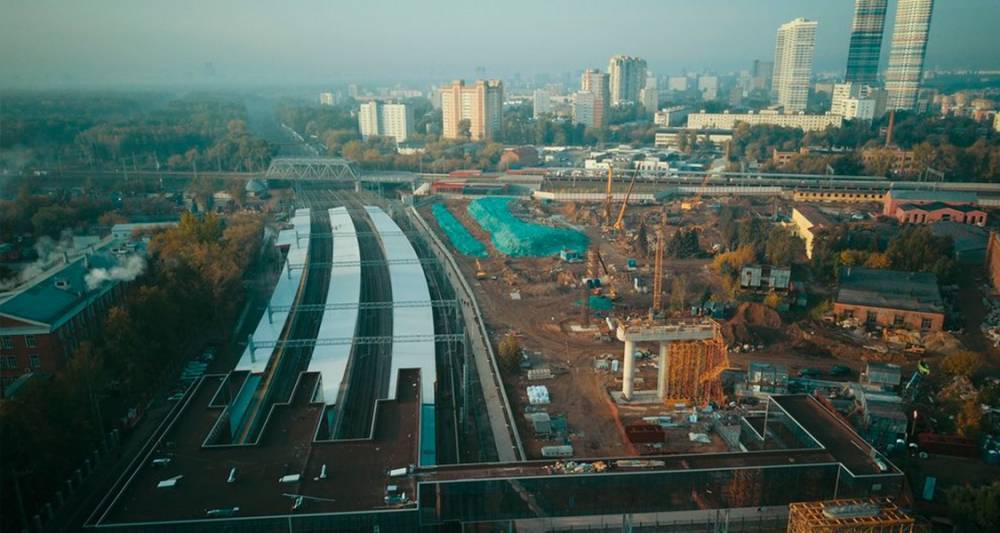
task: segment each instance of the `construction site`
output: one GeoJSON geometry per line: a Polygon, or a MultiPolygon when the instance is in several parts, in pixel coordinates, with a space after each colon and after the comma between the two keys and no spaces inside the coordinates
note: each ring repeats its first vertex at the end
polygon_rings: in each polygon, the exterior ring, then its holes
{"type": "MultiPolygon", "coordinates": [[[[633,202],[634,178],[623,192],[613,192],[610,177],[603,204],[534,202],[496,196],[419,198],[370,193],[332,180],[295,183],[296,211],[275,241],[285,257],[271,301],[261,312],[257,330],[242,343],[243,356],[231,373],[207,375],[193,385],[88,522],[92,528],[136,531],[271,530],[453,530],[464,527],[554,532],[582,525],[620,529],[624,514],[636,525],[741,523],[731,530],[770,531],[784,529],[789,503],[844,498],[899,498],[904,475],[827,404],[808,394],[773,395],[751,406],[737,401],[727,375],[741,366],[733,357],[734,325],[676,296],[718,290],[722,282],[704,257],[667,258],[668,236],[696,224],[704,207],[701,197],[686,198],[673,209],[633,202]]],[[[701,246],[710,246],[717,228],[703,223],[701,246]]]]}

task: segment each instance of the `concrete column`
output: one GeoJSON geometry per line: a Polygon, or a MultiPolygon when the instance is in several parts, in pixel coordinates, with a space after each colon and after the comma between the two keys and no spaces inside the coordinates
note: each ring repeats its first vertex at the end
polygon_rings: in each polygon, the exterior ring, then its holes
{"type": "Polygon", "coordinates": [[[633,395],[634,361],[634,355],[635,345],[634,341],[625,340],[625,344],[623,366],[623,390],[622,388],[623,397],[627,400],[631,400],[633,395]]]}
{"type": "Polygon", "coordinates": [[[657,386],[657,391],[658,397],[661,401],[665,399],[669,392],[669,342],[662,342],[659,346],[658,377],[657,386]]]}

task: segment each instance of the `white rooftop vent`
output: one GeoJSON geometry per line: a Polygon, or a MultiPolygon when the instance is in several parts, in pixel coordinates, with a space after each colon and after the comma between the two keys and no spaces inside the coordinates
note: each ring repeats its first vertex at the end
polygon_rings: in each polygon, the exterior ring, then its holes
{"type": "Polygon", "coordinates": [[[237,470],[234,466],[230,471],[227,478],[227,482],[228,484],[232,484],[236,482],[237,480],[237,470]]]}
{"type": "Polygon", "coordinates": [[[165,467],[169,465],[172,459],[168,457],[163,458],[157,458],[152,460],[152,465],[156,467],[165,467]]]}
{"type": "Polygon", "coordinates": [[[298,483],[301,478],[301,474],[288,474],[290,475],[285,475],[278,479],[279,483],[298,483]]]}
{"type": "Polygon", "coordinates": [[[178,475],[161,481],[157,484],[157,488],[171,488],[176,486],[179,481],[184,476],[178,475]]]}
{"type": "Polygon", "coordinates": [[[236,515],[240,509],[239,507],[232,507],[230,508],[211,509],[206,512],[207,516],[212,517],[228,517],[236,515]]]}
{"type": "Polygon", "coordinates": [[[56,278],[54,282],[55,287],[59,289],[65,290],[69,289],[70,285],[69,281],[64,278],[56,278]]]}

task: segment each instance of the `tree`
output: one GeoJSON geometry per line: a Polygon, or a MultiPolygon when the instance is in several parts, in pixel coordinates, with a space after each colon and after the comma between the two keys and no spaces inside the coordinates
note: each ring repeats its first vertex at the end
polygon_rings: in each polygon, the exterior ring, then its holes
{"type": "Polygon", "coordinates": [[[672,310],[682,310],[686,308],[688,297],[688,281],[686,276],[682,275],[674,276],[671,282],[670,297],[670,306],[672,310]]]}
{"type": "Polygon", "coordinates": [[[971,377],[983,367],[984,361],[982,354],[970,351],[957,351],[949,354],[942,359],[941,363],[941,367],[944,372],[953,376],[958,376],[971,377]]]}
{"type": "Polygon", "coordinates": [[[716,256],[712,263],[713,269],[724,275],[735,278],[739,273],[743,267],[752,264],[756,259],[756,255],[752,247],[745,245],[734,251],[724,253],[716,256]]]}
{"type": "Polygon", "coordinates": [[[961,531],[974,532],[1000,531],[1000,481],[995,481],[991,484],[979,487],[961,486],[953,486],[945,490],[948,506],[949,514],[961,531]]]}
{"type": "Polygon", "coordinates": [[[514,335],[508,334],[500,341],[498,349],[501,369],[502,368],[510,372],[516,371],[519,367],[522,357],[522,349],[518,340],[514,335]]]}
{"type": "Polygon", "coordinates": [[[701,252],[697,231],[694,229],[689,230],[679,229],[673,235],[667,244],[666,251],[669,256],[677,258],[688,258],[696,256],[701,252]]]}

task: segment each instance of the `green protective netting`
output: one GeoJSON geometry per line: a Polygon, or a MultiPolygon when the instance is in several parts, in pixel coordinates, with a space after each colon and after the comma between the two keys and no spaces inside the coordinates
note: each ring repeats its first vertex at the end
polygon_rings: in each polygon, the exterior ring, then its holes
{"type": "Polygon", "coordinates": [[[442,229],[453,246],[461,253],[469,256],[478,257],[487,257],[488,253],[486,247],[470,233],[466,227],[441,203],[437,203],[432,206],[432,212],[438,224],[442,229]]]}
{"type": "Polygon", "coordinates": [[[563,248],[581,252],[585,252],[589,244],[587,235],[573,229],[553,227],[525,222],[512,214],[509,208],[510,198],[489,197],[475,200],[468,205],[468,212],[484,230],[488,232],[495,247],[501,252],[510,256],[527,256],[540,257],[557,255],[563,248]]]}
{"type": "MultiPolygon", "coordinates": [[[[589,295],[588,300],[589,306],[591,310],[606,311],[613,309],[613,301],[606,297],[595,295],[589,295]]],[[[574,304],[581,307],[583,303],[582,300],[577,300],[574,304]]]]}

